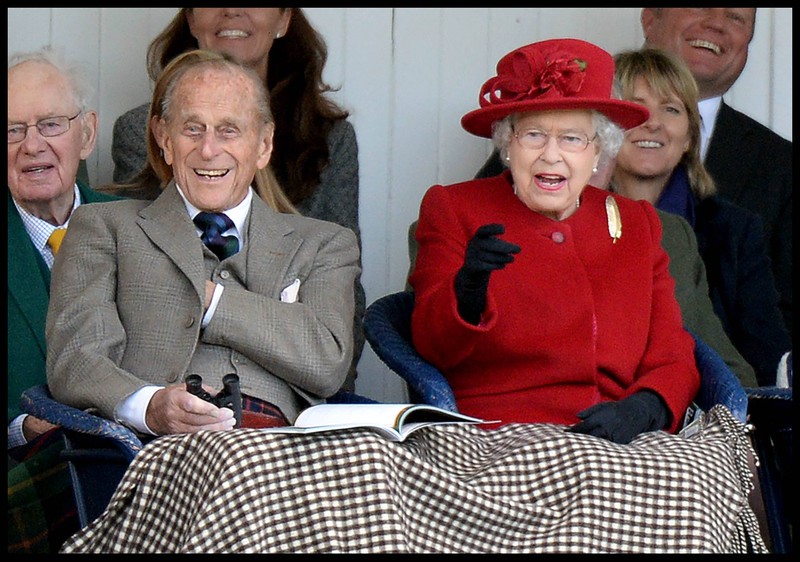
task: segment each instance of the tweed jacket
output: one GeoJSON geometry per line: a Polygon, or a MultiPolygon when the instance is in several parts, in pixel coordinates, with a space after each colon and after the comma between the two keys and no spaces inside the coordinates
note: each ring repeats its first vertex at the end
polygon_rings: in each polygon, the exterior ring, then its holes
{"type": "MultiPolygon", "coordinates": [[[[330,157],[330,163],[321,173],[319,186],[311,196],[296,205],[297,209],[305,216],[333,222],[353,230],[361,247],[359,216],[359,171],[357,138],[352,124],[346,120],[338,120],[327,138],[330,157]]],[[[111,154],[115,165],[113,176],[115,182],[128,181],[144,167],[147,158],[146,147],[146,124],[150,103],[145,103],[121,115],[114,123],[111,154]]],[[[344,388],[352,391],[357,374],[356,366],[361,355],[365,341],[362,324],[366,303],[365,292],[359,275],[355,285],[354,348],[353,360],[344,388]]]]}
{"type": "Polygon", "coordinates": [[[771,262],[775,284],[780,297],[780,307],[790,338],[792,330],[792,143],[746,115],[730,107],[723,101],[716,120],[704,164],[716,182],[720,194],[737,205],[760,215],[763,224],[767,249],[771,262]]]}
{"type": "Polygon", "coordinates": [[[259,197],[253,197],[241,251],[219,263],[202,243],[173,182],[155,201],[127,200],[80,209],[74,216],[53,271],[51,302],[47,319],[48,379],[54,398],[80,408],[97,408],[105,417],[112,417],[119,401],[147,384],[164,385],[181,383],[190,370],[202,374],[205,383],[219,389],[224,372],[206,372],[204,361],[226,357],[225,368],[240,375],[242,393],[275,403],[292,422],[300,409],[337,392],[346,376],[353,352],[353,282],[359,272],[357,242],[351,230],[327,222],[272,211],[259,197]],[[205,283],[209,278],[225,287],[211,322],[201,330],[204,307],[205,283]],[[296,302],[282,302],[280,294],[298,279],[300,284],[296,302]]]}
{"type": "MultiPolygon", "coordinates": [[[[8,380],[8,423],[22,413],[19,401],[21,393],[29,387],[46,383],[46,366],[45,322],[49,301],[50,272],[29,237],[9,191],[7,198],[8,217],[7,228],[8,259],[7,266],[7,306],[8,322],[7,326],[8,380]]],[[[92,190],[79,180],[78,185],[82,204],[114,200],[115,198],[92,190]]]]}
{"type": "Polygon", "coordinates": [[[447,186],[432,186],[423,198],[416,235],[419,245],[415,269],[409,281],[415,292],[412,332],[413,342],[421,355],[439,367],[450,382],[462,413],[505,422],[532,422],[577,423],[576,413],[599,401],[620,399],[647,387],[662,396],[671,414],[669,429],[676,430],[700,385],[694,357],[694,340],[684,329],[665,250],[661,246],[661,225],[651,204],[614,196],[622,216],[622,237],[614,243],[609,234],[605,203],[609,193],[587,185],[582,194],[580,208],[569,218],[556,222],[527,208],[514,194],[509,171],[498,176],[447,186]],[[512,263],[491,275],[484,314],[478,327],[464,322],[458,314],[453,280],[463,263],[466,244],[480,225],[500,222],[507,228],[502,238],[523,247],[512,263]]]}

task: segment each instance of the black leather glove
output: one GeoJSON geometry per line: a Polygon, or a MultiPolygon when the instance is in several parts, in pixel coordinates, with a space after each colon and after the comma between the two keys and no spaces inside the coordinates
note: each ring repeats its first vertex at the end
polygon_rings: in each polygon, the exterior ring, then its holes
{"type": "Polygon", "coordinates": [[[627,444],[640,433],[662,429],[669,422],[669,413],[665,404],[661,397],[649,390],[642,390],[620,401],[609,401],[596,404],[579,413],[578,416],[582,421],[568,428],[569,431],[597,436],[621,444],[627,444]]]}
{"type": "Polygon", "coordinates": [[[458,312],[466,322],[476,325],[480,322],[480,317],[485,308],[489,278],[492,271],[504,268],[506,264],[514,260],[513,254],[520,252],[520,247],[495,237],[505,232],[505,227],[501,224],[488,224],[479,227],[467,245],[464,264],[457,273],[455,280],[455,290],[458,306],[458,312]]]}

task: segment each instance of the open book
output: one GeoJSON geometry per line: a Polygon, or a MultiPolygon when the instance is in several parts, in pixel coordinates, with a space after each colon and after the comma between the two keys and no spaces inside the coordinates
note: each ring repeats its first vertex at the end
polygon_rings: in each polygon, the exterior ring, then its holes
{"type": "Polygon", "coordinates": [[[278,433],[293,433],[302,434],[356,428],[363,428],[376,431],[391,441],[403,441],[413,432],[423,427],[446,424],[463,424],[494,423],[429,405],[421,404],[392,404],[376,403],[374,404],[321,404],[309,407],[300,413],[293,426],[263,429],[263,431],[278,433]]]}

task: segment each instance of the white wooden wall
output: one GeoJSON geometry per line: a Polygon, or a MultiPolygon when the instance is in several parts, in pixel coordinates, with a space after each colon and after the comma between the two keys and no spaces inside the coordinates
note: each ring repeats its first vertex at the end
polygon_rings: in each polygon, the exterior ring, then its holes
{"type": "MultiPolygon", "coordinates": [[[[491,151],[490,142],[470,135],[460,128],[460,116],[476,107],[481,84],[493,74],[496,61],[504,54],[527,43],[555,37],[574,37],[594,42],[612,53],[643,44],[638,8],[379,8],[307,8],[308,17],[326,39],[330,54],[324,78],[339,89],[334,98],[349,111],[358,136],[360,168],[360,218],[363,242],[363,278],[368,304],[383,295],[403,288],[408,267],[407,227],[417,216],[419,203],[426,189],[436,183],[451,183],[472,177],[491,151]]],[[[8,8],[8,53],[52,44],[63,49],[67,55],[85,63],[96,80],[100,130],[98,145],[88,164],[93,185],[110,182],[113,168],[110,152],[112,126],[119,114],[150,99],[151,87],[145,68],[145,54],[149,42],[175,14],[176,8],[8,8]]],[[[758,12],[755,36],[745,71],[727,97],[727,102],[792,140],[792,8],[761,8],[758,12]]],[[[380,400],[406,400],[401,381],[376,358],[367,344],[360,368],[357,391],[380,400]]]]}

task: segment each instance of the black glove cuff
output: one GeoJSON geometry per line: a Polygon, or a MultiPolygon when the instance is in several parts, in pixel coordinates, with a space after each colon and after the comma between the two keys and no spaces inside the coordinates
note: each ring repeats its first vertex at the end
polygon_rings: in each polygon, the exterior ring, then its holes
{"type": "Polygon", "coordinates": [[[473,325],[478,325],[480,322],[480,317],[486,306],[488,284],[490,273],[488,272],[479,276],[466,274],[463,268],[456,274],[455,285],[455,291],[459,315],[467,322],[473,325]]]}
{"type": "Polygon", "coordinates": [[[649,414],[651,421],[651,426],[644,431],[654,431],[663,429],[670,420],[670,413],[663,399],[656,393],[650,390],[644,389],[630,396],[628,400],[637,402],[640,406],[641,410],[649,414]]]}

